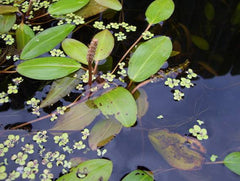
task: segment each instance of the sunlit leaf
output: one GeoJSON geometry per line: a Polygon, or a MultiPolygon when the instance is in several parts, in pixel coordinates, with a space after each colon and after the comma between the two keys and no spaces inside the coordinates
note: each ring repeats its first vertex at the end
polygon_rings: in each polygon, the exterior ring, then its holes
{"type": "Polygon", "coordinates": [[[117,0],[97,0],[95,1],[101,5],[114,10],[119,11],[123,8],[122,7],[121,3],[117,0]]]}
{"type": "Polygon", "coordinates": [[[135,82],[140,82],[148,78],[159,70],[164,63],[169,57],[172,51],[172,45],[171,41],[168,37],[164,36],[154,38],[143,43],[138,47],[131,57],[129,62],[128,75],[131,80],[135,82]]]}
{"type": "Polygon", "coordinates": [[[66,25],[62,25],[54,27],[47,29],[40,33],[30,40],[24,48],[20,56],[21,59],[29,59],[34,58],[38,56],[51,50],[52,49],[64,39],[75,27],[74,25],[68,24],[64,24],[66,25]]]}
{"type": "Polygon", "coordinates": [[[105,116],[112,115],[120,122],[121,122],[123,126],[128,127],[132,126],[136,122],[137,116],[137,108],[136,103],[133,97],[130,92],[122,87],[118,87],[106,93],[95,99],[94,102],[102,112],[105,116]],[[127,105],[126,103],[127,100],[127,105]]]}
{"type": "Polygon", "coordinates": [[[70,57],[82,63],[87,65],[88,63],[86,57],[87,57],[88,47],[84,44],[81,42],[74,39],[66,38],[68,39],[65,39],[62,43],[62,47],[65,53],[70,57]]]}
{"type": "Polygon", "coordinates": [[[137,169],[139,170],[135,170],[130,173],[121,180],[124,181],[153,181],[154,179],[154,177],[152,173],[148,171],[141,170],[137,169]]]}
{"type": "Polygon", "coordinates": [[[76,11],[80,9],[86,5],[89,1],[90,0],[60,0],[50,5],[48,9],[49,14],[54,15],[61,15],[71,13],[76,11]]]}
{"type": "Polygon", "coordinates": [[[81,64],[72,59],[63,57],[46,57],[42,58],[38,58],[25,61],[21,63],[17,66],[17,72],[24,76],[34,79],[43,80],[51,80],[60,78],[69,75],[69,74],[74,72],[80,68],[81,64]]]}
{"type": "Polygon", "coordinates": [[[184,144],[188,143],[188,139],[187,138],[176,133],[172,133],[165,129],[163,130],[156,130],[150,131],[148,136],[153,146],[172,167],[177,168],[183,170],[189,170],[196,169],[200,168],[203,163],[204,158],[203,157],[199,152],[203,149],[200,147],[202,147],[200,142],[196,140],[191,145],[192,149],[184,144]],[[196,151],[192,150],[195,149],[196,151]]]}
{"type": "Polygon", "coordinates": [[[0,14],[7,14],[11,13],[18,12],[18,7],[13,6],[1,5],[0,6],[0,14]]]}
{"type": "Polygon", "coordinates": [[[98,109],[94,108],[92,104],[93,104],[92,101],[86,101],[88,102],[83,102],[71,107],[69,111],[68,111],[63,115],[58,118],[56,125],[50,130],[70,130],[68,131],[77,130],[81,130],[90,124],[95,118],[97,116],[101,113],[100,112],[98,109]]]}
{"type": "Polygon", "coordinates": [[[6,14],[4,15],[0,15],[0,33],[6,33],[11,29],[14,24],[16,20],[16,15],[14,14],[6,14]]]}
{"type": "Polygon", "coordinates": [[[149,24],[155,24],[165,20],[169,18],[172,14],[174,10],[174,4],[172,0],[155,0],[149,5],[146,11],[145,15],[149,24]]]}
{"type": "Polygon", "coordinates": [[[191,35],[192,41],[197,47],[203,50],[209,50],[209,45],[207,41],[203,38],[195,35],[191,35]]]}
{"type": "Polygon", "coordinates": [[[205,13],[206,18],[210,21],[214,19],[215,14],[215,10],[213,5],[209,2],[208,1],[205,5],[204,11],[205,13]]]}
{"type": "Polygon", "coordinates": [[[45,99],[41,102],[40,107],[40,108],[48,106],[55,103],[62,98],[67,95],[79,84],[80,80],[79,78],[86,72],[84,71],[80,69],[80,70],[72,75],[70,75],[54,81],[51,86],[51,88],[45,99]]]}
{"type": "Polygon", "coordinates": [[[240,25],[240,1],[237,5],[236,9],[235,10],[231,19],[231,23],[234,25],[240,25]]]}
{"type": "Polygon", "coordinates": [[[240,175],[240,152],[233,152],[229,154],[225,157],[224,161],[224,165],[233,172],[239,175],[240,175]]]}
{"type": "Polygon", "coordinates": [[[90,0],[88,4],[81,9],[74,13],[77,14],[75,15],[81,16],[85,18],[87,18],[93,16],[106,10],[108,8],[99,4],[94,0],[90,0]]]}
{"type": "Polygon", "coordinates": [[[57,181],[79,181],[77,180],[84,181],[106,181],[110,178],[112,171],[113,166],[112,161],[105,159],[92,159],[79,164],[78,166],[71,169],[71,172],[57,179],[57,181]]]}
{"type": "Polygon", "coordinates": [[[98,43],[96,51],[94,58],[94,60],[102,60],[108,57],[111,53],[113,49],[114,45],[114,38],[110,31],[106,29],[96,34],[93,38],[98,40],[98,43]]]}
{"type": "Polygon", "coordinates": [[[101,120],[96,123],[91,130],[90,135],[88,139],[89,146],[92,150],[96,150],[98,146],[99,147],[106,145],[111,139],[121,131],[122,125],[118,122],[114,120],[101,120]]]}
{"type": "Polygon", "coordinates": [[[140,89],[142,88],[138,89],[138,92],[135,92],[139,94],[139,95],[136,100],[137,106],[137,115],[138,119],[141,119],[146,113],[148,109],[149,105],[147,98],[148,98],[147,94],[144,89],[140,89]]]}
{"type": "Polygon", "coordinates": [[[22,50],[29,41],[34,37],[34,33],[32,29],[27,25],[23,23],[21,23],[17,29],[16,32],[16,36],[17,48],[18,50],[22,50]]]}

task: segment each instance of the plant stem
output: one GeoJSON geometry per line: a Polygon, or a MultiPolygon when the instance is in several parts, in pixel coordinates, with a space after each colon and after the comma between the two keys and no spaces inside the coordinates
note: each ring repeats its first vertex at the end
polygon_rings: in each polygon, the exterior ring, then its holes
{"type": "Polygon", "coordinates": [[[136,90],[145,85],[149,83],[150,81],[151,83],[151,79],[149,79],[147,80],[143,82],[142,82],[135,87],[131,92],[133,94],[134,94],[136,90]]]}
{"type": "MultiPolygon", "coordinates": [[[[121,59],[120,59],[118,63],[115,67],[111,73],[112,74],[115,72],[119,65],[119,63],[121,63],[128,54],[135,46],[141,39],[143,37],[142,33],[140,36],[131,46],[125,53],[121,59]]],[[[148,30],[151,26],[153,24],[149,24],[145,30],[144,31],[144,32],[148,31],[148,30]]]]}
{"type": "Polygon", "coordinates": [[[88,67],[89,78],[88,79],[88,84],[91,88],[92,82],[92,64],[94,60],[95,53],[97,48],[98,41],[97,39],[93,39],[90,44],[89,47],[87,55],[88,67]]]}

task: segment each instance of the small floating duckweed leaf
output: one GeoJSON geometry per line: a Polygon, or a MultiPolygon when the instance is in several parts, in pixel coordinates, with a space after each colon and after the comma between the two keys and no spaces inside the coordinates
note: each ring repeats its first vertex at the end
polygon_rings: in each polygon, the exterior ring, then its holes
{"type": "Polygon", "coordinates": [[[225,157],[225,158],[223,162],[224,162],[224,164],[228,169],[237,174],[240,175],[240,152],[233,152],[229,154],[225,157]]]}
{"type": "Polygon", "coordinates": [[[154,179],[154,178],[153,174],[149,171],[139,170],[140,169],[136,170],[135,170],[130,173],[121,180],[124,181],[153,181],[154,179]]]}

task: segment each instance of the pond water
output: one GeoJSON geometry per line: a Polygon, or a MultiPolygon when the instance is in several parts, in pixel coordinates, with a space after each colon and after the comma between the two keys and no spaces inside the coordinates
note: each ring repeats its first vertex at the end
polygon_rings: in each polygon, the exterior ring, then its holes
{"type": "MultiPolygon", "coordinates": [[[[240,176],[230,171],[222,164],[210,164],[210,158],[213,154],[218,156],[217,161],[223,161],[225,156],[232,152],[240,151],[240,124],[239,120],[240,114],[239,108],[240,104],[239,98],[240,86],[240,67],[238,53],[240,46],[239,24],[232,23],[235,15],[234,11],[239,1],[210,1],[184,0],[186,1],[175,0],[175,10],[173,16],[162,26],[156,25],[150,30],[155,34],[163,34],[171,37],[175,51],[180,51],[180,54],[169,59],[168,66],[175,67],[189,59],[189,69],[191,67],[199,76],[191,81],[195,85],[189,88],[177,87],[184,95],[184,99],[180,101],[173,100],[173,90],[164,84],[164,80],[148,84],[141,89],[147,94],[145,105],[150,104],[146,113],[132,128],[123,128],[119,134],[100,150],[107,149],[107,153],[103,156],[113,162],[113,171],[109,180],[114,181],[121,180],[125,175],[138,168],[144,168],[153,171],[155,181],[176,180],[191,180],[202,181],[225,180],[232,181],[239,180],[240,176]],[[184,171],[172,168],[153,147],[148,138],[148,132],[157,129],[166,129],[170,131],[190,138],[189,129],[197,124],[197,119],[205,122],[201,127],[206,128],[208,133],[208,139],[200,141],[206,152],[203,156],[206,160],[201,169],[188,171],[184,171]],[[191,34],[201,38],[191,43],[191,34]],[[215,10],[205,10],[209,2],[215,10]],[[162,119],[156,118],[160,115],[164,116],[162,119]]],[[[26,122],[36,119],[36,115],[31,114],[30,107],[26,105],[26,101],[33,97],[42,99],[50,89],[50,81],[34,81],[25,77],[18,94],[11,97],[12,102],[0,105],[0,118],[1,122],[0,143],[4,142],[9,134],[18,134],[21,138],[25,138],[24,143],[19,141],[18,145],[8,152],[5,157],[0,157],[0,164],[4,163],[4,158],[10,158],[13,154],[17,154],[26,143],[33,143],[32,136],[41,130],[48,130],[54,126],[55,122],[51,122],[47,119],[36,122],[30,125],[30,132],[23,130],[6,130],[5,128],[12,124],[26,122]]],[[[133,1],[124,2],[124,21],[137,26],[138,32],[132,33],[130,38],[124,43],[116,43],[113,58],[119,60],[124,52],[147,26],[144,13],[150,2],[146,1],[133,1]]],[[[79,32],[75,32],[72,36],[87,44],[96,31],[84,26],[79,32]]],[[[95,151],[86,151],[86,153],[78,152],[67,154],[67,158],[82,157],[89,159],[100,158],[95,151]]],[[[75,93],[57,103],[51,108],[41,110],[41,116],[47,115],[58,106],[69,104],[69,100],[74,101],[75,93]]],[[[12,78],[18,75],[2,74],[0,78],[0,92],[5,91],[12,78]]],[[[9,172],[17,168],[21,172],[22,167],[17,166],[13,161],[9,159],[7,166],[9,172]]],[[[62,153],[62,150],[49,142],[44,147],[49,151],[58,151],[62,153]]],[[[82,135],[79,131],[69,134],[69,140],[77,141],[82,135]]],[[[52,170],[55,180],[60,174],[62,167],[52,170]]],[[[37,154],[33,154],[30,160],[42,158],[37,154]]],[[[43,170],[47,166],[39,164],[39,170],[43,170]]],[[[49,133],[49,138],[54,136],[49,133]]],[[[115,21],[119,16],[115,15],[115,21]]],[[[92,129],[92,123],[88,128],[92,129]]],[[[177,76],[184,76],[184,73],[177,76]]]]}

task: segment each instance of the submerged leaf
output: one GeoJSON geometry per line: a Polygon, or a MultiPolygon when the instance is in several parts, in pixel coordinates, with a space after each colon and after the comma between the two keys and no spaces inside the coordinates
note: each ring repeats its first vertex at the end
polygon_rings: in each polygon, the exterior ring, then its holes
{"type": "Polygon", "coordinates": [[[16,36],[17,48],[18,50],[22,50],[29,41],[35,36],[33,30],[27,25],[23,23],[21,23],[16,31],[16,36]]]}
{"type": "Polygon", "coordinates": [[[11,29],[14,24],[16,20],[16,15],[14,14],[6,14],[4,15],[0,15],[0,33],[6,33],[11,29]]]}
{"type": "Polygon", "coordinates": [[[141,170],[137,169],[139,170],[135,170],[130,173],[121,180],[124,181],[153,181],[154,179],[154,177],[152,173],[148,171],[141,170]]]}
{"type": "Polygon", "coordinates": [[[233,152],[229,154],[225,157],[224,161],[224,165],[233,172],[239,175],[240,175],[240,152],[233,152]]]}
{"type": "Polygon", "coordinates": [[[42,58],[38,58],[25,61],[21,63],[17,66],[17,72],[24,76],[34,79],[43,80],[51,80],[60,78],[69,75],[69,74],[74,72],[81,68],[81,64],[72,59],[63,57],[46,57],[42,58]]]}
{"type": "Polygon", "coordinates": [[[94,108],[92,104],[93,104],[92,101],[86,101],[88,102],[83,102],[71,107],[69,111],[68,111],[63,115],[59,117],[59,119],[56,124],[51,130],[66,130],[70,131],[77,130],[81,130],[90,124],[100,113],[100,112],[98,109],[94,108]]]}
{"type": "Polygon", "coordinates": [[[75,15],[81,16],[85,18],[87,18],[93,16],[106,10],[108,8],[99,4],[94,0],[90,0],[88,4],[81,9],[74,13],[77,14],[75,15]]]}
{"type": "Polygon", "coordinates": [[[90,135],[88,140],[89,146],[92,150],[96,150],[98,146],[99,147],[106,145],[108,142],[112,140],[115,135],[116,135],[121,131],[122,125],[114,120],[101,120],[96,123],[91,130],[90,135]]]}
{"type": "Polygon", "coordinates": [[[77,180],[86,181],[106,181],[110,178],[112,171],[113,166],[112,161],[105,159],[92,159],[79,164],[78,166],[71,169],[71,172],[57,179],[57,181],[79,181],[77,180]]]}
{"type": "Polygon", "coordinates": [[[148,78],[152,75],[156,73],[161,67],[171,54],[172,50],[172,44],[171,40],[167,37],[166,36],[162,36],[160,37],[154,38],[143,43],[138,47],[131,57],[129,62],[128,75],[130,79],[136,82],[140,82],[148,78]]]}
{"type": "Polygon", "coordinates": [[[209,2],[207,2],[204,9],[205,14],[206,18],[210,21],[214,19],[215,14],[215,10],[213,5],[209,2]]]}
{"type": "Polygon", "coordinates": [[[45,99],[41,102],[40,107],[41,108],[48,106],[55,103],[62,98],[70,93],[79,83],[80,79],[79,79],[85,72],[85,71],[81,69],[73,75],[72,75],[56,80],[52,83],[51,88],[45,99]]]}
{"type": "Polygon", "coordinates": [[[176,133],[172,133],[165,129],[166,130],[158,130],[150,131],[148,136],[153,146],[172,167],[183,170],[189,170],[196,169],[200,168],[203,163],[204,158],[201,154],[196,151],[192,150],[194,149],[199,151],[202,150],[200,142],[196,140],[192,143],[196,143],[192,145],[193,149],[191,149],[185,145],[188,141],[188,139],[187,138],[176,133]]]}
{"type": "Polygon", "coordinates": [[[94,58],[94,60],[102,60],[108,57],[111,53],[114,47],[114,38],[110,31],[106,29],[96,34],[93,38],[93,39],[97,39],[98,41],[96,52],[94,58]]]}
{"type": "Polygon", "coordinates": [[[140,89],[142,88],[138,89],[138,92],[135,93],[138,93],[139,92],[139,95],[136,100],[137,106],[137,111],[138,111],[137,115],[138,119],[141,119],[146,113],[148,109],[149,105],[147,98],[148,98],[147,94],[144,89],[140,89]]]}
{"type": "Polygon", "coordinates": [[[237,5],[235,10],[231,19],[231,23],[234,25],[238,25],[239,27],[240,23],[240,1],[237,5]]]}
{"type": "Polygon", "coordinates": [[[54,15],[61,15],[71,13],[76,11],[80,9],[86,5],[89,1],[90,0],[60,0],[50,5],[48,9],[49,14],[54,15]]]}
{"type": "Polygon", "coordinates": [[[122,7],[121,3],[117,0],[97,0],[95,1],[101,5],[114,10],[119,11],[123,8],[122,7]]]}
{"type": "Polygon", "coordinates": [[[18,12],[18,7],[13,6],[1,5],[0,6],[0,14],[7,14],[11,13],[18,12]]]}
{"type": "Polygon", "coordinates": [[[88,47],[86,45],[79,41],[74,39],[66,38],[68,39],[65,39],[62,43],[62,47],[65,53],[70,57],[86,65],[88,64],[87,60],[86,56],[87,58],[88,47]]]}
{"type": "Polygon", "coordinates": [[[94,102],[102,112],[105,116],[112,115],[120,122],[121,122],[123,126],[128,127],[129,127],[135,124],[137,117],[137,108],[136,103],[133,97],[129,91],[122,87],[118,87],[106,93],[95,99],[94,102]],[[127,100],[127,105],[126,103],[127,100]]]}
{"type": "Polygon", "coordinates": [[[192,38],[192,42],[199,48],[203,50],[209,50],[209,45],[207,41],[201,37],[194,35],[192,35],[191,38],[192,38]]]}
{"type": "Polygon", "coordinates": [[[172,0],[155,0],[149,5],[146,11],[145,15],[149,24],[153,24],[160,23],[160,22],[165,20],[169,18],[172,14],[174,10],[174,4],[172,0]]]}
{"type": "Polygon", "coordinates": [[[68,24],[64,24],[66,25],[62,25],[54,27],[47,29],[40,33],[30,40],[24,48],[20,56],[21,59],[29,59],[34,58],[38,56],[51,50],[52,49],[64,39],[75,27],[74,25],[68,24]]]}

